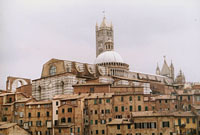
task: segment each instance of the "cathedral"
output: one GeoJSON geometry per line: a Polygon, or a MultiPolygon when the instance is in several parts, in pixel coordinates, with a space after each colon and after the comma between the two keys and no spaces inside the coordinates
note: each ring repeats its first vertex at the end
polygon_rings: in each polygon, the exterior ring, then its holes
{"type": "Polygon", "coordinates": [[[87,84],[93,82],[100,84],[108,84],[112,87],[122,86],[125,87],[135,87],[142,86],[144,89],[144,93],[148,94],[152,92],[160,93],[160,89],[166,89],[165,93],[173,88],[175,83],[185,84],[185,78],[182,72],[178,75],[176,79],[174,77],[174,67],[172,63],[169,67],[165,58],[164,63],[161,71],[158,65],[155,74],[149,74],[129,71],[129,64],[125,63],[119,53],[114,50],[115,47],[114,42],[114,36],[112,23],[108,24],[105,16],[100,25],[96,24],[96,58],[93,64],[84,63],[73,61],[68,60],[52,59],[43,65],[42,73],[41,78],[33,80],[32,85],[32,95],[38,100],[43,100],[52,99],[56,95],[62,94],[73,93],[75,88],[73,86],[78,84],[81,85],[87,84]]]}

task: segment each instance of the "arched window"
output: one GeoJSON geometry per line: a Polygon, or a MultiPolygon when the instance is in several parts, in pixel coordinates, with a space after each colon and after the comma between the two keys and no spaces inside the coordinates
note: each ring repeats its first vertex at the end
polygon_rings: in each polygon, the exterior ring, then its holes
{"type": "Polygon", "coordinates": [[[63,81],[61,82],[62,94],[64,94],[64,82],[63,81]]]}
{"type": "Polygon", "coordinates": [[[42,96],[41,87],[40,85],[38,88],[39,98],[40,101],[41,99],[41,94],[42,96]]]}
{"type": "Polygon", "coordinates": [[[56,73],[56,67],[55,66],[51,66],[49,72],[50,75],[55,75],[56,73]]]}

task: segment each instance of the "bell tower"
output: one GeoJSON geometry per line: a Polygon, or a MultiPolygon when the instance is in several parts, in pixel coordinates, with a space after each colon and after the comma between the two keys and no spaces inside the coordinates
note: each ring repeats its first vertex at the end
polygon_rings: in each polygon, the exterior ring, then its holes
{"type": "MultiPolygon", "coordinates": [[[[111,22],[109,26],[106,22],[106,17],[104,16],[103,20],[100,26],[99,27],[97,23],[96,26],[96,57],[103,52],[106,51],[106,44],[104,44],[108,41],[112,41],[112,43],[115,43],[114,42],[113,33],[113,27],[111,22]]],[[[114,45],[115,44],[113,44],[113,46],[112,46],[113,48],[111,49],[114,49],[114,45]]]]}

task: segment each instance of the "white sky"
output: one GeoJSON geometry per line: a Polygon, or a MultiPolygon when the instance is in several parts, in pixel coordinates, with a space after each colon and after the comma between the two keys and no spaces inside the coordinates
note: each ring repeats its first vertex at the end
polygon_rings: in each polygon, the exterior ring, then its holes
{"type": "Polygon", "coordinates": [[[103,16],[102,10],[106,10],[106,15],[108,22],[112,21],[114,28],[114,37],[115,51],[120,53],[125,62],[130,65],[130,70],[151,73],[155,73],[157,62],[161,68],[163,61],[163,57],[165,54],[169,65],[172,58],[175,68],[176,74],[182,68],[187,81],[200,81],[200,64],[199,60],[200,56],[200,0],[125,0],[66,0],[0,0],[0,89],[5,89],[6,76],[16,76],[34,79],[40,78],[43,64],[52,58],[77,61],[82,62],[93,63],[95,59],[95,26],[97,21],[99,25],[103,16]]]}

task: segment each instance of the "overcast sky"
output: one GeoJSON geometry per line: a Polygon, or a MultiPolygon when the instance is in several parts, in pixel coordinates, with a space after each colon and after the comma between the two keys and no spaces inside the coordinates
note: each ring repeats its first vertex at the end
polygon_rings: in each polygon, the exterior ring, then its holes
{"type": "Polygon", "coordinates": [[[176,75],[181,68],[183,71],[187,81],[200,81],[200,0],[122,0],[0,0],[0,89],[5,89],[6,76],[16,76],[34,79],[40,78],[43,64],[52,58],[76,61],[90,63],[94,63],[96,54],[95,49],[96,44],[95,39],[95,28],[96,22],[101,23],[103,16],[102,10],[106,10],[106,17],[108,22],[112,21],[114,28],[114,39],[115,49],[130,66],[130,70],[154,74],[157,63],[162,67],[163,61],[163,56],[165,55],[169,64],[173,59],[176,75]]]}

